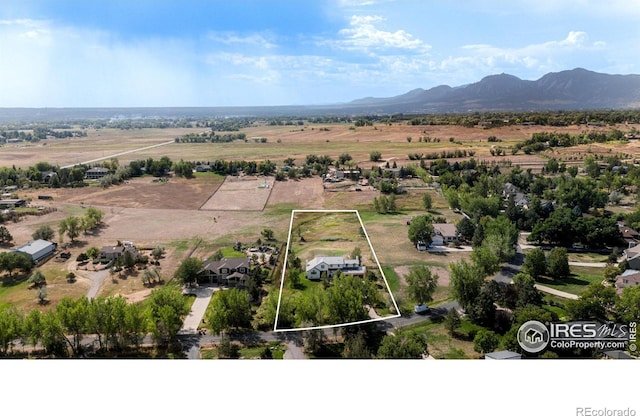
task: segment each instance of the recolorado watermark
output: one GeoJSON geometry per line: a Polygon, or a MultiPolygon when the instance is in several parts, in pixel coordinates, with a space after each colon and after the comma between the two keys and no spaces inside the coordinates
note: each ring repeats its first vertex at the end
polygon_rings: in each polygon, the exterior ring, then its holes
{"type": "Polygon", "coordinates": [[[611,409],[609,408],[603,408],[581,407],[576,407],[576,416],[636,416],[636,410],[631,408],[626,408],[622,409],[616,408],[611,409]]]}
{"type": "Polygon", "coordinates": [[[517,336],[518,341],[523,350],[532,353],[538,353],[549,347],[553,349],[596,349],[604,351],[619,350],[636,351],[636,334],[637,322],[622,323],[586,321],[560,322],[543,323],[533,320],[523,323],[518,331],[517,336]]]}

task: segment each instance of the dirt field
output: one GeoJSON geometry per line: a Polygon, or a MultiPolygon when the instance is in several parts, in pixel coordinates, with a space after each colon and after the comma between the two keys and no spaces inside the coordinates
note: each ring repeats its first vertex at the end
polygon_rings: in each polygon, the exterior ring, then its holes
{"type": "Polygon", "coordinates": [[[33,199],[34,203],[44,205],[55,205],[59,201],[66,203],[129,208],[147,208],[196,210],[215,192],[223,181],[223,177],[216,175],[206,175],[194,179],[172,178],[167,182],[161,182],[149,177],[131,179],[122,185],[114,186],[104,189],[98,186],[92,186],[81,188],[57,188],[34,190],[20,192],[20,197],[33,199]],[[53,202],[37,200],[38,195],[48,195],[53,197],[53,202]]]}
{"type": "Polygon", "coordinates": [[[228,176],[215,193],[199,209],[206,210],[239,211],[262,211],[265,206],[274,186],[274,182],[273,178],[269,178],[252,176],[240,177],[228,176]]]}

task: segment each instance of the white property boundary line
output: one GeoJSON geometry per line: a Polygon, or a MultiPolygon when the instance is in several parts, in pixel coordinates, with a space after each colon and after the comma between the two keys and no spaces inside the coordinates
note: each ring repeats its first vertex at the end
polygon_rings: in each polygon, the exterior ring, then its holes
{"type": "Polygon", "coordinates": [[[360,324],[379,321],[400,317],[399,309],[391,291],[368,234],[360,216],[358,210],[292,210],[285,254],[281,278],[281,282],[274,326],[274,332],[286,332],[319,329],[334,328],[360,324]],[[395,309],[397,313],[389,316],[361,321],[339,324],[300,328],[294,328],[278,329],[277,327],[284,282],[286,269],[288,260],[288,254],[290,246],[293,221],[295,214],[298,213],[355,213],[359,221],[379,270],[385,283],[385,285],[393,303],[395,309]]]}

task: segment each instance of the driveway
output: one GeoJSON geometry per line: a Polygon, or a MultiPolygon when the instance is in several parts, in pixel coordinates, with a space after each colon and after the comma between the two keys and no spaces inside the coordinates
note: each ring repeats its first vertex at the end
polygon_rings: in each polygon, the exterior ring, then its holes
{"type": "Polygon", "coordinates": [[[109,270],[107,269],[97,271],[90,271],[82,275],[86,277],[92,282],[87,294],[87,298],[90,300],[95,298],[103,283],[106,278],[109,274],[109,270]]]}
{"type": "Polygon", "coordinates": [[[184,320],[183,325],[178,334],[185,335],[189,334],[194,335],[197,331],[199,325],[202,321],[209,303],[214,292],[220,288],[216,287],[211,287],[201,286],[192,290],[194,290],[196,297],[188,316],[184,320]]]}
{"type": "Polygon", "coordinates": [[[285,344],[288,349],[285,351],[283,359],[305,359],[309,358],[305,355],[302,345],[298,342],[290,341],[285,344]]]}

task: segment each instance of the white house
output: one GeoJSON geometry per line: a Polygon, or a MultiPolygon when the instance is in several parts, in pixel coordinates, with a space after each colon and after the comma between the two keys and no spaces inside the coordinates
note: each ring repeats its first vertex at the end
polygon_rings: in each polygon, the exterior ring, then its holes
{"type": "Polygon", "coordinates": [[[364,276],[366,272],[366,267],[361,265],[358,257],[355,259],[347,259],[337,256],[319,256],[306,263],[306,277],[310,280],[320,280],[323,276],[332,277],[340,270],[343,275],[364,276]]]}

